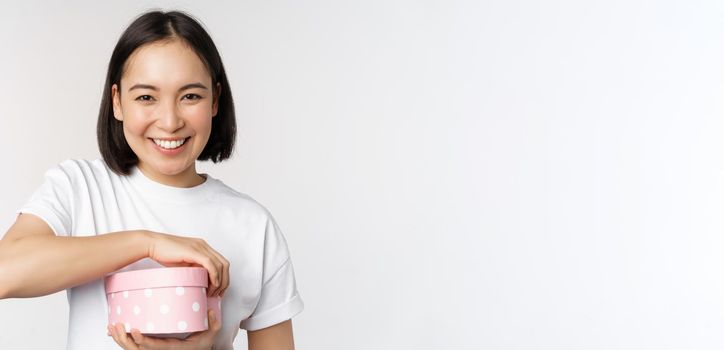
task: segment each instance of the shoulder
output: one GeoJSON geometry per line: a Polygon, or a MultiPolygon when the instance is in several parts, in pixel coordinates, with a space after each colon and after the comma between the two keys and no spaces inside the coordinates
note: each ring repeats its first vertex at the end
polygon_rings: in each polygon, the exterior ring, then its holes
{"type": "Polygon", "coordinates": [[[94,186],[103,186],[108,183],[115,182],[119,176],[112,172],[102,159],[74,159],[70,158],[62,161],[47,169],[44,175],[46,181],[76,188],[94,186]]]}
{"type": "Polygon", "coordinates": [[[228,205],[236,210],[243,211],[245,215],[250,215],[258,218],[265,219],[271,218],[271,214],[267,208],[249,194],[235,190],[218,179],[214,179],[217,184],[217,194],[216,198],[221,204],[228,205]]]}
{"type": "Polygon", "coordinates": [[[107,176],[112,172],[106,164],[103,159],[80,159],[70,158],[60,162],[48,170],[48,172],[55,173],[62,173],[71,179],[75,179],[81,177],[86,178],[103,176],[107,176]]]}

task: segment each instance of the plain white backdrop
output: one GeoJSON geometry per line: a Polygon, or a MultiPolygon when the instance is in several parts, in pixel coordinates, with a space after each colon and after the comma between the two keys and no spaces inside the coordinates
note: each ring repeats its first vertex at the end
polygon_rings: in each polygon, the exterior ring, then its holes
{"type": "MultiPolygon", "coordinates": [[[[238,113],[238,148],[230,161],[221,164],[199,163],[199,169],[256,198],[274,214],[288,241],[305,310],[293,320],[298,349],[712,349],[724,347],[724,214],[724,4],[718,1],[447,1],[378,0],[252,1],[226,2],[5,2],[0,13],[0,155],[5,165],[0,172],[0,234],[14,222],[14,212],[41,183],[44,170],[67,158],[99,158],[95,127],[108,60],[119,35],[135,16],[152,7],[186,10],[200,19],[214,38],[227,70],[238,113]]],[[[67,323],[65,291],[42,298],[0,300],[0,349],[64,349],[67,323]]],[[[234,345],[246,349],[243,330],[234,345]]]]}

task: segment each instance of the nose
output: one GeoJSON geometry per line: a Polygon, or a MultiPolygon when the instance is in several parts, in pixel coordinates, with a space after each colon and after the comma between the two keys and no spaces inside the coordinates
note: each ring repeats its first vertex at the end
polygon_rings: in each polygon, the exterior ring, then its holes
{"type": "Polygon", "coordinates": [[[181,118],[180,113],[176,105],[173,101],[170,101],[165,103],[159,108],[158,113],[158,119],[157,123],[159,127],[170,134],[183,127],[184,123],[183,118],[181,118]]]}

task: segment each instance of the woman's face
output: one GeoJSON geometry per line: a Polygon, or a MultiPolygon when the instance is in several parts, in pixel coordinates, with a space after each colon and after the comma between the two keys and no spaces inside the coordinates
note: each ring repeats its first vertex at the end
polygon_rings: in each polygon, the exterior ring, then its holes
{"type": "Polygon", "coordinates": [[[124,135],[129,145],[139,159],[139,167],[145,175],[158,182],[177,187],[192,187],[204,181],[196,172],[195,162],[205,146],[210,136],[212,121],[218,110],[218,95],[221,91],[218,83],[216,87],[216,97],[212,88],[210,75],[201,60],[192,49],[179,40],[148,43],[135,50],[128,59],[120,83],[121,92],[115,83],[112,87],[114,114],[116,119],[123,122],[124,135]]]}

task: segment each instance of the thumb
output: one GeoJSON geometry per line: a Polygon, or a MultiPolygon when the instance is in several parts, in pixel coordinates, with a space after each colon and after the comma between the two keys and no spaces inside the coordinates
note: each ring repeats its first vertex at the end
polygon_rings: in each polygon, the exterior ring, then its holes
{"type": "Polygon", "coordinates": [[[209,309],[208,312],[209,325],[209,329],[214,333],[216,333],[221,329],[222,325],[222,323],[215,311],[213,309],[209,309]]]}

